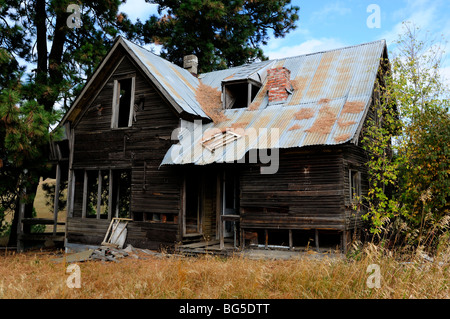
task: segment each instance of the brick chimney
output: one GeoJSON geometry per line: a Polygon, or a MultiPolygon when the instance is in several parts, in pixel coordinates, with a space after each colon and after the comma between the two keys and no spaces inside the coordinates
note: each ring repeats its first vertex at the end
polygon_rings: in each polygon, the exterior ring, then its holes
{"type": "Polygon", "coordinates": [[[198,69],[198,60],[197,56],[193,55],[188,55],[183,57],[183,67],[191,73],[195,75],[197,75],[198,69]]]}
{"type": "Polygon", "coordinates": [[[267,81],[268,91],[269,103],[274,102],[278,102],[285,101],[288,97],[292,89],[292,86],[290,80],[290,70],[283,67],[277,67],[279,68],[274,68],[267,70],[267,81]]]}

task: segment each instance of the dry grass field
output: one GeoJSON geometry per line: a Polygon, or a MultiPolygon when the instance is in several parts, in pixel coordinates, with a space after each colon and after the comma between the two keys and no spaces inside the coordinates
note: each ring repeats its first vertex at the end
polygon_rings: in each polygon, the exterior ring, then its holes
{"type": "MultiPolygon", "coordinates": [[[[10,251],[0,250],[0,298],[29,299],[41,298],[48,299],[110,299],[114,298],[127,299],[137,298],[194,299],[199,298],[222,299],[391,299],[427,298],[434,299],[450,298],[450,250],[444,251],[432,262],[416,256],[401,257],[369,243],[365,248],[359,248],[352,258],[340,259],[326,257],[322,259],[308,258],[307,254],[297,260],[256,260],[240,257],[225,258],[206,256],[197,258],[170,256],[160,258],[143,254],[137,259],[130,257],[122,259],[118,263],[112,262],[90,261],[77,263],[81,271],[81,288],[68,288],[67,283],[70,273],[66,273],[68,264],[54,262],[53,259],[61,256],[63,252],[53,251],[38,251],[19,254],[10,251]],[[371,272],[367,272],[368,265],[378,264],[381,276],[380,288],[371,288],[366,284],[371,272]]],[[[39,218],[52,218],[52,208],[45,205],[45,200],[40,187],[34,204],[39,218]]],[[[58,220],[65,220],[65,212],[61,212],[58,220]]]]}
{"type": "Polygon", "coordinates": [[[222,258],[208,256],[195,258],[170,256],[161,258],[147,255],[138,259],[127,257],[118,262],[87,261],[77,263],[81,272],[81,288],[68,288],[67,283],[70,273],[66,273],[68,264],[53,262],[56,252],[30,252],[22,254],[3,252],[0,258],[0,298],[86,298],[90,299],[129,298],[204,298],[219,299],[223,298],[254,299],[319,299],[380,298],[384,299],[425,298],[437,299],[450,297],[450,277],[448,260],[443,259],[427,262],[421,259],[411,259],[409,263],[401,262],[394,257],[380,251],[377,247],[369,245],[362,253],[358,261],[350,259],[318,259],[304,258],[297,260],[252,260],[241,257],[222,258]],[[380,288],[369,288],[366,283],[370,275],[367,271],[369,264],[378,264],[381,275],[380,288]]]}

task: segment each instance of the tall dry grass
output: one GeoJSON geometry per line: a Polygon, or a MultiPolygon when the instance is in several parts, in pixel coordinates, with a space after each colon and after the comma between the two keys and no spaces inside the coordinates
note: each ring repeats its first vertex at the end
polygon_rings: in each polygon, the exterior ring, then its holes
{"type": "Polygon", "coordinates": [[[51,259],[55,257],[48,253],[30,253],[20,254],[8,253],[0,257],[0,298],[173,298],[258,298],[267,299],[284,298],[288,299],[315,298],[385,298],[389,299],[406,298],[449,298],[449,263],[436,260],[432,263],[413,258],[409,263],[401,262],[394,256],[387,254],[374,245],[370,245],[358,254],[357,259],[333,259],[325,258],[320,260],[303,257],[298,260],[252,260],[241,257],[223,258],[206,256],[198,258],[177,257],[137,259],[129,258],[123,259],[120,263],[93,261],[78,263],[81,270],[81,288],[67,288],[66,281],[69,275],[66,271],[67,264],[53,262],[51,259]],[[370,274],[366,272],[369,264],[378,264],[382,275],[381,288],[367,288],[366,281],[370,274]]]}

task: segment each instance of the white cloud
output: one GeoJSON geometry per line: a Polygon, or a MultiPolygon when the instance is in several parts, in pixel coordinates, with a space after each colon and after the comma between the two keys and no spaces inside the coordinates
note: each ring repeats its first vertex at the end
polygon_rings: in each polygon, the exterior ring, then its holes
{"type": "Polygon", "coordinates": [[[322,21],[325,20],[331,16],[335,15],[339,15],[340,16],[345,15],[351,13],[351,9],[347,7],[346,7],[340,2],[335,2],[331,4],[329,4],[329,3],[320,10],[312,13],[311,18],[313,20],[318,20],[322,21]]]}
{"type": "Polygon", "coordinates": [[[285,37],[275,38],[272,35],[266,46],[264,46],[264,51],[266,52],[276,51],[282,48],[283,47],[293,43],[293,42],[298,41],[297,39],[310,35],[310,31],[309,30],[305,28],[297,27],[298,28],[288,33],[285,37]]]}
{"type": "Polygon", "coordinates": [[[348,45],[338,39],[332,38],[322,38],[318,39],[311,39],[294,46],[286,46],[280,47],[276,50],[268,50],[264,53],[271,59],[277,59],[295,56],[323,51],[339,48],[347,46],[348,45]]]}
{"type": "Polygon", "coordinates": [[[398,35],[404,33],[403,26],[403,22],[411,22],[417,27],[425,31],[428,30],[434,29],[436,25],[437,13],[439,9],[437,3],[437,2],[430,3],[430,1],[420,0],[409,0],[404,8],[396,11],[392,15],[395,19],[401,21],[389,30],[385,32],[382,36],[382,38],[386,39],[387,43],[390,44],[394,42],[398,39],[398,35]]]}
{"type": "Polygon", "coordinates": [[[139,18],[142,21],[146,21],[152,14],[157,14],[157,10],[158,6],[157,4],[148,3],[143,0],[128,0],[127,2],[120,5],[119,11],[127,14],[128,18],[134,22],[139,18]]]}

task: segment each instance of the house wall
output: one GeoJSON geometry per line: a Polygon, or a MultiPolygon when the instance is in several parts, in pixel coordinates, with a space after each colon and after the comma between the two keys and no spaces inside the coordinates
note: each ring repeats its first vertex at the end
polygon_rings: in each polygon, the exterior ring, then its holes
{"type": "MultiPolygon", "coordinates": [[[[129,170],[131,174],[131,216],[139,220],[130,224],[128,242],[142,247],[157,248],[162,244],[172,245],[182,239],[181,221],[182,217],[183,182],[185,166],[159,166],[165,154],[172,144],[170,137],[174,129],[178,127],[179,120],[168,103],[157,90],[126,56],[116,69],[110,68],[114,75],[105,83],[98,96],[93,96],[89,105],[74,124],[74,142],[73,165],[75,183],[73,211],[68,220],[67,235],[68,241],[90,244],[99,244],[103,238],[109,223],[108,219],[82,218],[83,184],[83,170],[129,170]],[[136,121],[131,128],[111,129],[112,106],[114,77],[132,72],[136,74],[135,100],[138,105],[140,99],[144,98],[144,108],[136,111],[136,121]],[[169,216],[170,222],[152,222],[153,214],[169,216]]],[[[285,150],[280,150],[280,164],[278,172],[272,175],[261,175],[259,165],[240,165],[240,193],[241,227],[246,229],[295,230],[324,230],[347,231],[361,226],[360,213],[355,215],[350,198],[349,169],[355,169],[361,172],[361,191],[366,194],[368,187],[365,165],[366,156],[361,147],[354,145],[339,146],[319,146],[285,150]]],[[[216,235],[218,213],[221,208],[220,174],[224,167],[217,165],[200,168],[205,173],[202,178],[204,183],[202,198],[203,234],[212,238],[216,235]]],[[[368,117],[373,117],[373,112],[369,111],[368,117]]],[[[118,62],[120,57],[111,57],[118,62]]],[[[119,50],[118,54],[127,55],[119,50]]]]}
{"type": "MultiPolygon", "coordinates": [[[[369,188],[367,169],[365,164],[367,160],[367,156],[362,147],[351,144],[343,146],[343,152],[344,172],[347,172],[351,169],[360,172],[361,182],[361,195],[367,195],[369,188]]],[[[356,211],[354,208],[350,198],[350,178],[348,173],[344,175],[344,189],[349,190],[344,198],[345,206],[346,229],[351,230],[362,228],[363,222],[361,216],[366,213],[366,208],[361,204],[356,211]]]]}
{"type": "MultiPolygon", "coordinates": [[[[93,244],[99,244],[105,235],[109,221],[95,218],[82,218],[83,196],[83,170],[127,170],[131,172],[131,216],[140,221],[133,222],[126,242],[135,242],[150,248],[156,245],[167,243],[172,244],[180,238],[178,219],[181,204],[182,178],[176,168],[158,166],[172,143],[171,138],[172,131],[179,126],[179,119],[170,106],[146,77],[122,51],[118,50],[117,54],[125,56],[113,73],[101,90],[73,125],[75,134],[74,141],[73,166],[75,181],[73,212],[68,220],[67,235],[68,241],[93,244]],[[127,73],[135,73],[135,104],[144,98],[144,108],[136,110],[136,120],[130,128],[111,129],[112,105],[113,100],[114,78],[127,73]],[[166,219],[170,222],[152,222],[153,214],[166,219]]],[[[111,59],[118,60],[118,56],[111,59]]]]}
{"type": "Polygon", "coordinates": [[[344,230],[346,226],[344,176],[344,169],[343,152],[341,148],[335,147],[326,148],[312,147],[313,148],[280,150],[280,164],[278,172],[272,175],[261,175],[258,166],[250,167],[242,171],[241,180],[241,213],[242,219],[241,224],[242,228],[287,229],[323,229],[344,230]]]}

